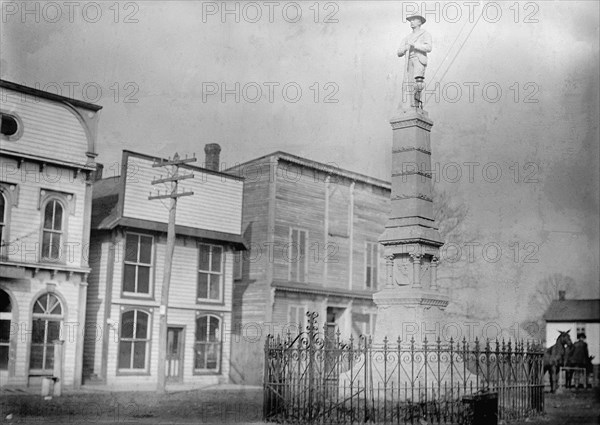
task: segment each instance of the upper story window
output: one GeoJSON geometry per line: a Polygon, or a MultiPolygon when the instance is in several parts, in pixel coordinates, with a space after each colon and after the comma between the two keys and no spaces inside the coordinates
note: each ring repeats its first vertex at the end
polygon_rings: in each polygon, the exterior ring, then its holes
{"type": "Polygon", "coordinates": [[[11,208],[17,204],[16,202],[18,198],[18,188],[17,184],[0,182],[0,258],[7,258],[8,250],[7,248],[11,242],[10,232],[11,208]]]}
{"type": "Polygon", "coordinates": [[[56,199],[50,199],[46,204],[44,208],[42,234],[42,260],[50,260],[55,261],[60,259],[60,255],[61,245],[63,241],[64,225],[64,206],[56,199]]]}
{"type": "Polygon", "coordinates": [[[203,301],[222,301],[223,292],[222,288],[223,284],[223,248],[220,246],[204,244],[199,244],[198,282],[197,289],[197,299],[203,301]]]}
{"type": "Polygon", "coordinates": [[[377,282],[378,274],[377,276],[378,262],[378,243],[367,242],[366,245],[365,277],[365,284],[367,289],[377,289],[377,282]]]}
{"type": "Polygon", "coordinates": [[[6,245],[9,241],[5,240],[5,230],[6,225],[7,201],[1,190],[0,192],[0,249],[6,245]]]}
{"type": "Polygon", "coordinates": [[[123,294],[132,295],[150,296],[152,292],[152,283],[151,285],[153,262],[152,264],[153,254],[153,237],[147,235],[126,233],[123,283],[123,294]]]}
{"type": "Polygon", "coordinates": [[[290,267],[289,274],[289,280],[299,282],[306,282],[307,266],[307,258],[308,236],[306,231],[292,228],[290,231],[290,242],[288,246],[288,259],[290,267]]]}
{"type": "Polygon", "coordinates": [[[235,251],[233,262],[234,260],[233,269],[233,279],[236,280],[241,280],[243,275],[243,255],[241,251],[237,251],[236,253],[235,251]]]}
{"type": "Polygon", "coordinates": [[[22,132],[22,125],[21,121],[19,117],[15,115],[2,112],[0,115],[0,134],[3,139],[12,140],[16,140],[21,136],[22,132]]]}

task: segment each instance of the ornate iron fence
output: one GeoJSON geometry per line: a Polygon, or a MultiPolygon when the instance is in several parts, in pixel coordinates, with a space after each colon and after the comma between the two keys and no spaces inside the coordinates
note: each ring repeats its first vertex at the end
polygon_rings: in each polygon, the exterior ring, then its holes
{"type": "Polygon", "coordinates": [[[528,343],[465,341],[433,342],[397,341],[393,343],[385,339],[382,344],[374,344],[370,338],[350,339],[346,343],[341,340],[339,331],[334,335],[319,333],[315,313],[308,313],[309,319],[307,330],[296,335],[268,337],[265,346],[264,395],[264,420],[285,423],[346,424],[359,423],[420,423],[421,419],[429,423],[470,423],[478,403],[487,400],[497,404],[498,419],[509,421],[538,415],[544,411],[543,353],[528,343]]]}

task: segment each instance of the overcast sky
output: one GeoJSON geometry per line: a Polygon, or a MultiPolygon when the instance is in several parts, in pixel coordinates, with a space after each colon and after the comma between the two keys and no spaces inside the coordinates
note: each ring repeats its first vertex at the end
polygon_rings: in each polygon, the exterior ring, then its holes
{"type": "MultiPolygon", "coordinates": [[[[2,78],[102,104],[97,159],[111,167],[123,148],[162,156],[196,152],[202,158],[205,143],[220,142],[227,167],[278,150],[389,180],[392,132],[389,123],[401,99],[400,86],[404,61],[395,55],[401,40],[410,30],[405,14],[421,2],[324,2],[226,3],[229,10],[239,9],[239,23],[234,13],[224,14],[222,2],[125,2],[27,3],[26,15],[21,2],[3,2],[0,73],[2,78]],[[222,97],[223,87],[231,91],[222,97]]],[[[526,295],[534,283],[555,271],[577,279],[585,296],[599,296],[599,171],[599,2],[591,1],[490,2],[472,6],[461,2],[426,2],[426,29],[434,38],[426,79],[430,90],[439,84],[439,99],[431,95],[425,108],[434,122],[432,133],[433,161],[438,164],[437,187],[452,194],[456,202],[469,205],[467,224],[483,244],[494,242],[503,248],[502,257],[495,264],[478,257],[486,276],[482,283],[499,309],[524,309],[526,295]],[[519,263],[514,265],[514,243],[520,243],[519,263]],[[535,263],[522,263],[523,257],[534,250],[535,263]]]]}

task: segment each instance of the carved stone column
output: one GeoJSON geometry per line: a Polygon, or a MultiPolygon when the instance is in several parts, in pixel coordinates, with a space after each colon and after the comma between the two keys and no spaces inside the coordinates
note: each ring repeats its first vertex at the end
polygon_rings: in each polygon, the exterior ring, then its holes
{"type": "Polygon", "coordinates": [[[439,257],[435,256],[433,256],[431,260],[431,284],[430,288],[435,291],[438,291],[439,287],[437,281],[437,270],[439,263],[439,257]]]}
{"type": "Polygon", "coordinates": [[[413,264],[413,274],[412,287],[416,288],[420,288],[422,287],[421,282],[421,260],[423,256],[422,254],[418,254],[412,253],[414,254],[410,254],[413,264]]]}
{"type": "Polygon", "coordinates": [[[387,255],[385,256],[386,264],[386,283],[385,287],[388,289],[392,289],[394,286],[393,277],[394,259],[394,255],[387,255]]]}

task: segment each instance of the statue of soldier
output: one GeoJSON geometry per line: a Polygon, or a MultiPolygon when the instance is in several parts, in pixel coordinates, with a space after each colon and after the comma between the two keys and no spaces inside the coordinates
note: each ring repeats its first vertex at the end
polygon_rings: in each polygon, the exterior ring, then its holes
{"type": "Polygon", "coordinates": [[[411,106],[422,108],[421,93],[424,88],[424,76],[427,65],[427,53],[431,52],[432,48],[432,38],[430,34],[420,27],[427,21],[424,17],[419,15],[413,15],[406,18],[412,29],[412,33],[405,37],[398,51],[398,56],[401,57],[407,55],[407,62],[403,84],[403,102],[405,101],[404,97],[405,89],[408,93],[415,92],[411,99],[411,106]]]}

